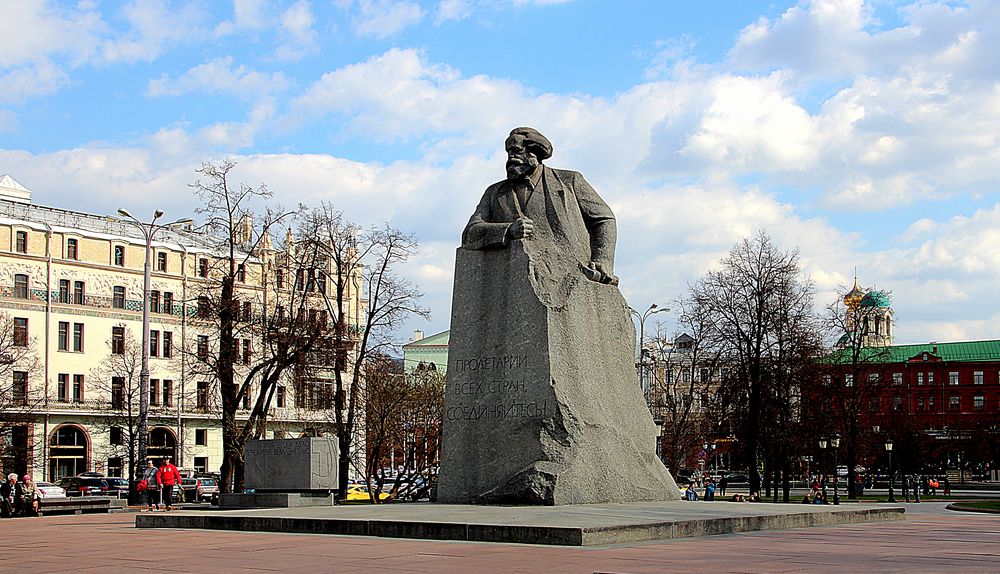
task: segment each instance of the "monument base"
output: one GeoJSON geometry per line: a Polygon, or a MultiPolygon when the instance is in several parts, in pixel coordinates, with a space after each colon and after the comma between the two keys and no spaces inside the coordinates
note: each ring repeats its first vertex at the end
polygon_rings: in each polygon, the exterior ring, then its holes
{"type": "Polygon", "coordinates": [[[899,506],[852,504],[826,506],[791,504],[704,502],[672,502],[545,506],[484,506],[420,503],[298,508],[205,512],[183,510],[169,513],[146,513],[136,516],[136,528],[173,528],[321,534],[463,541],[585,546],[630,543],[767,530],[903,520],[905,510],[899,506]]]}
{"type": "Polygon", "coordinates": [[[319,492],[263,492],[236,494],[220,494],[219,507],[225,509],[278,508],[293,508],[319,506],[334,506],[335,495],[327,491],[319,492]]]}

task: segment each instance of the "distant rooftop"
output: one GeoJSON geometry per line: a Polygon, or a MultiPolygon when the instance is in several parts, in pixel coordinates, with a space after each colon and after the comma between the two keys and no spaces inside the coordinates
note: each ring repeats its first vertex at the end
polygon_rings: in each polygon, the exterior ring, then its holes
{"type": "MultiPolygon", "coordinates": [[[[980,362],[989,361],[1000,362],[1000,340],[984,340],[980,341],[934,342],[919,344],[895,345],[884,347],[865,348],[862,359],[866,363],[884,364],[889,363],[902,363],[927,353],[928,357],[947,362],[980,362]]],[[[836,364],[845,364],[850,362],[850,349],[843,349],[830,354],[830,361],[836,364]]]]}
{"type": "Polygon", "coordinates": [[[0,176],[0,199],[5,199],[11,201],[22,203],[30,203],[31,190],[29,190],[8,174],[4,174],[0,176]]]}

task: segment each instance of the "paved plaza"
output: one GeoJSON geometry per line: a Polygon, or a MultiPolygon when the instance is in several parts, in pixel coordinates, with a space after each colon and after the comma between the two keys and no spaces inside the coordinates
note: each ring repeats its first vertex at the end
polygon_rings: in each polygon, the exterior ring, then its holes
{"type": "Polygon", "coordinates": [[[135,572],[140,571],[213,573],[232,572],[325,572],[348,573],[396,572],[601,573],[708,572],[773,573],[798,572],[959,573],[1000,572],[1000,515],[947,512],[942,502],[907,506],[906,520],[893,522],[797,529],[683,539],[661,542],[584,548],[368,538],[339,536],[191,530],[135,529],[135,514],[64,516],[0,521],[0,537],[6,541],[0,556],[0,572],[135,572]]]}

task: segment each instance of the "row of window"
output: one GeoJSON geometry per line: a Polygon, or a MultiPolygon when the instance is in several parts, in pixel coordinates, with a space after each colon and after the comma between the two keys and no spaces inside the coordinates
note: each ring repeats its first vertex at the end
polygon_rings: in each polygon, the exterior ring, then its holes
{"type": "MultiPolygon", "coordinates": [[[[919,371],[917,374],[917,385],[935,385],[934,371],[925,372],[919,371]]],[[[960,372],[951,370],[948,374],[948,384],[955,386],[960,384],[960,372]]],[[[985,377],[984,371],[974,371],[972,383],[975,385],[984,385],[985,377]]],[[[903,373],[897,372],[892,374],[892,384],[900,387],[903,383],[903,373]]],[[[854,378],[853,374],[845,374],[844,377],[845,386],[852,387],[854,383],[854,378]]],[[[880,381],[880,373],[869,373],[869,382],[876,384],[880,381]]],[[[828,386],[832,383],[831,375],[824,375],[823,380],[824,384],[828,386]]],[[[997,382],[1000,383],[1000,371],[998,371],[997,382]]]]}
{"type": "MultiPolygon", "coordinates": [[[[59,279],[58,284],[58,290],[57,301],[61,303],[82,305],[86,304],[86,286],[84,281],[71,281],[67,279],[59,279]]],[[[172,314],[174,300],[172,292],[161,292],[157,290],[150,290],[150,312],[172,314]]],[[[30,277],[25,274],[14,274],[14,298],[29,299],[30,277]]],[[[112,303],[112,308],[126,309],[126,288],[122,286],[113,286],[112,303]]]]}
{"type": "MultiPolygon", "coordinates": [[[[925,397],[916,397],[916,412],[935,412],[935,397],[931,396],[925,397]]],[[[972,411],[983,411],[985,408],[985,395],[976,395],[972,397],[972,411]]],[[[948,410],[955,412],[962,410],[962,402],[960,396],[950,396],[948,399],[948,410]]],[[[895,412],[901,412],[903,409],[903,397],[893,397],[891,403],[891,409],[895,412]]],[[[881,409],[881,401],[880,397],[874,397],[870,399],[869,410],[873,412],[879,412],[881,409]]]]}

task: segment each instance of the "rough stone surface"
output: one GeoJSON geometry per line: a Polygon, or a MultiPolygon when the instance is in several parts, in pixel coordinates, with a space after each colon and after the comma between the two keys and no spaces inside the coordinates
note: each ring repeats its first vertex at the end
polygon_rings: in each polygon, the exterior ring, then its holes
{"type": "Polygon", "coordinates": [[[248,442],[245,450],[246,488],[258,491],[289,492],[328,491],[338,488],[337,471],[338,446],[335,440],[328,437],[307,437],[294,439],[254,440],[248,442]]]}
{"type": "Polygon", "coordinates": [[[635,377],[633,350],[635,335],[623,297],[615,286],[587,280],[578,260],[556,244],[527,240],[512,241],[506,249],[457,250],[438,502],[462,504],[509,504],[554,505],[671,500],[681,498],[674,481],[655,454],[656,428],[635,377]]]}

